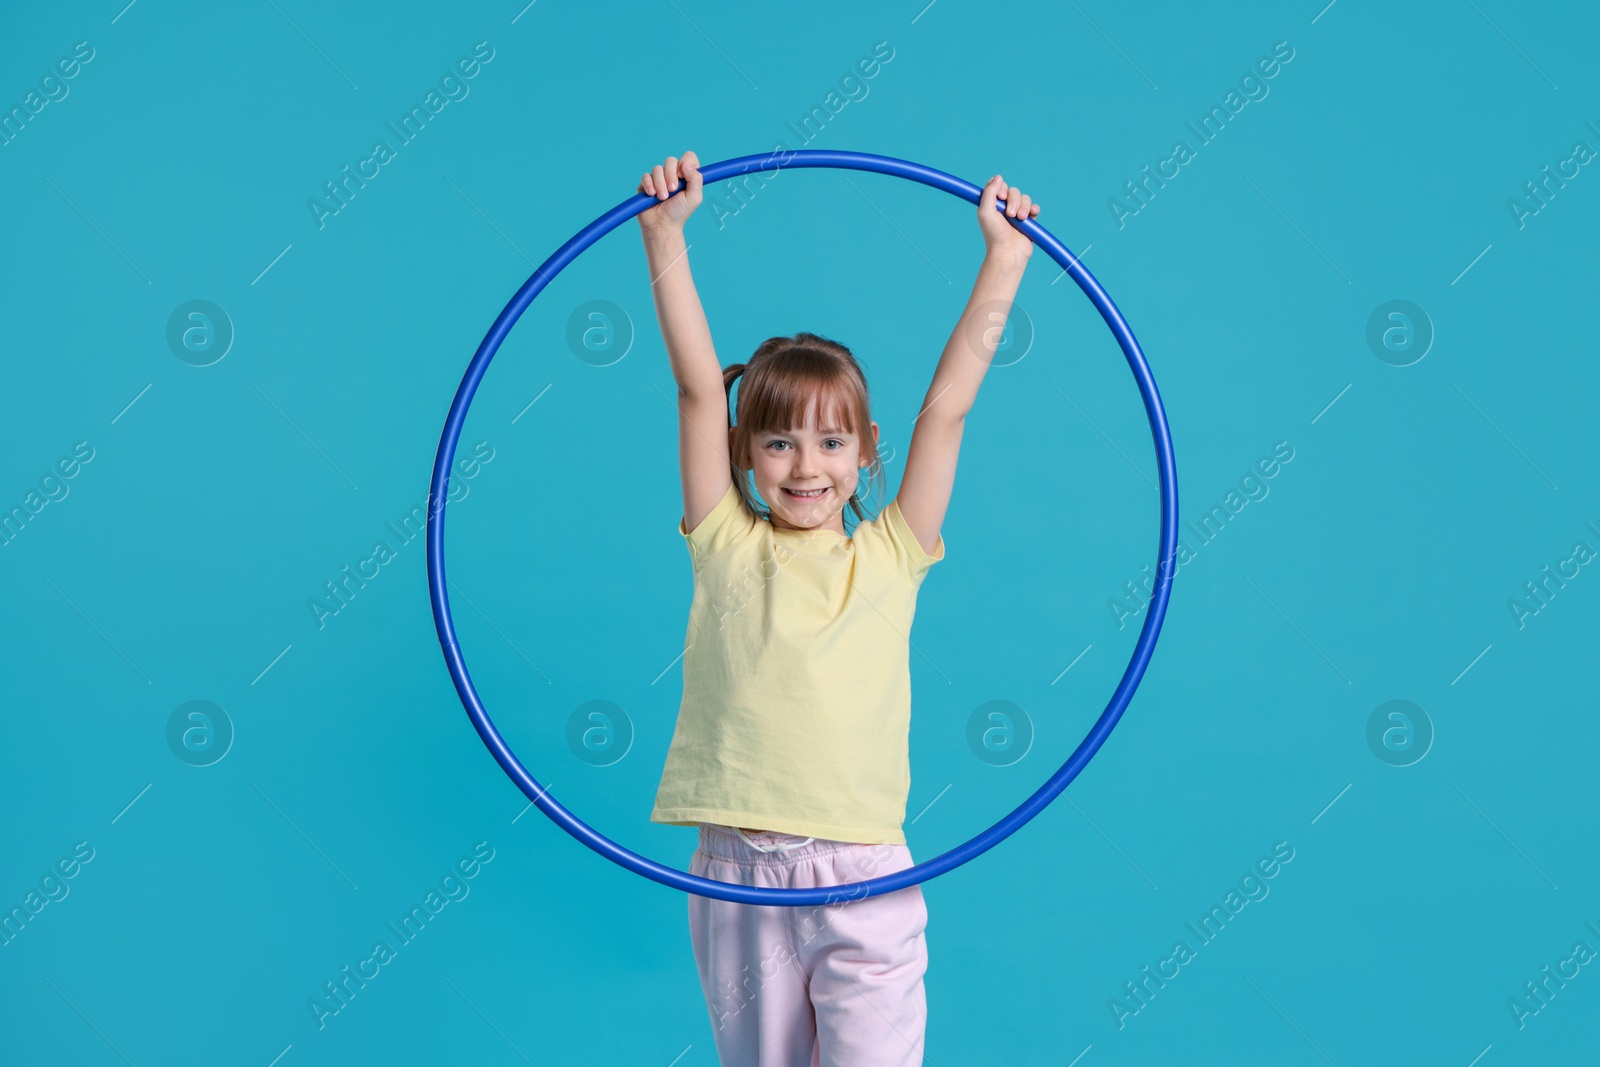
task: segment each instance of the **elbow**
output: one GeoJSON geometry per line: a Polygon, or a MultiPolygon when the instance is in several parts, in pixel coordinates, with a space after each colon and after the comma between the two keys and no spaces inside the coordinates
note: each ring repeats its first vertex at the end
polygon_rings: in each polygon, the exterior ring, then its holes
{"type": "Polygon", "coordinates": [[[965,420],[969,409],[953,406],[947,407],[940,405],[925,412],[919,419],[919,423],[930,423],[945,430],[952,435],[958,438],[964,431],[965,420]]]}
{"type": "Polygon", "coordinates": [[[956,426],[962,426],[974,405],[974,398],[966,398],[954,397],[947,395],[940,404],[935,407],[931,413],[937,413],[942,420],[956,426]]]}
{"type": "Polygon", "coordinates": [[[977,394],[953,382],[931,391],[926,398],[919,418],[935,417],[942,421],[958,425],[963,422],[975,404],[977,394]]]}

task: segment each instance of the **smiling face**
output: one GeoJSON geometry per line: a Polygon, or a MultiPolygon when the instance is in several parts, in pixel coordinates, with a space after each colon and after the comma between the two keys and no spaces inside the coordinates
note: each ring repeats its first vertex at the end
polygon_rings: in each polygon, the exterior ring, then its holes
{"type": "MultiPolygon", "coordinates": [[[[750,445],[753,479],[759,495],[769,505],[773,527],[792,529],[830,529],[844,535],[842,512],[851,496],[855,493],[861,472],[868,462],[861,457],[861,438],[848,430],[840,413],[832,410],[823,424],[818,426],[815,402],[807,410],[804,425],[784,430],[768,430],[752,434],[750,445]]],[[[874,445],[878,439],[878,423],[872,422],[869,428],[874,445]]]]}

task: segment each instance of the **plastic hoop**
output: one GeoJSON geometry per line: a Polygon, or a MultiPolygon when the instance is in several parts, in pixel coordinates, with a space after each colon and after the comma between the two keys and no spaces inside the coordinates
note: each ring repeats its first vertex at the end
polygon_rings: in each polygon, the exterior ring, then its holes
{"type": "MultiPolygon", "coordinates": [[[[1065,763],[1045,784],[988,830],[932,859],[888,875],[844,885],[784,889],[739,885],[700,877],[655,862],[613,842],[573,815],[539,784],[509,748],[488,715],[469,676],[455,632],[445,578],[443,532],[449,473],[468,409],[482,377],[507,334],[531,302],[562,269],[605,234],[659,201],[642,192],[625,200],[577,233],[533,272],[494,321],[468,367],[449,410],[433,468],[426,531],[426,558],[432,611],[445,660],[459,696],[478,734],[507,775],[546,816],[590,849],[626,869],[672,888],[727,901],[770,906],[830,905],[891,892],[926,881],[966,863],[999,843],[1044,809],[1087,765],[1120,719],[1146,669],[1166,613],[1175,566],[1178,518],[1176,481],[1170,431],[1153,377],[1136,339],[1108,295],[1061,242],[1031,219],[1008,219],[1062,267],[1094,303],[1122,348],[1141,394],[1152,431],[1159,469],[1161,509],[1157,580],[1131,660],[1103,713],[1065,763]]],[[[757,172],[772,177],[781,169],[826,168],[868,171],[916,181],[977,204],[983,190],[954,175],[896,158],[859,152],[787,149],[766,154],[737,157],[700,167],[705,184],[757,172]]]]}

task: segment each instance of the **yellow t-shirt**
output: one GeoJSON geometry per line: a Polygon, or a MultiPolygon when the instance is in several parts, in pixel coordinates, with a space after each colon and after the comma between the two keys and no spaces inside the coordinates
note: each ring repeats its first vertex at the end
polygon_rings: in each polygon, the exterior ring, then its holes
{"type": "Polygon", "coordinates": [[[930,565],[945,558],[942,534],[932,555],[924,551],[893,500],[875,519],[860,522],[851,537],[834,531],[778,529],[747,511],[732,484],[723,498],[691,533],[679,519],[695,573],[686,642],[683,698],[650,821],[675,825],[709,822],[850,842],[905,844],[902,827],[910,781],[908,746],[910,711],[909,639],[918,589],[930,565]]]}

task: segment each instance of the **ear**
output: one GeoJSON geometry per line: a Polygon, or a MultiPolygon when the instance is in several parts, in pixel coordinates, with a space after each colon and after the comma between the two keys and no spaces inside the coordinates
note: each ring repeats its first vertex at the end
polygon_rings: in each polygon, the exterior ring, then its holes
{"type": "MultiPolygon", "coordinates": [[[[875,450],[879,440],[879,426],[875,421],[870,423],[870,428],[875,450]]],[[[865,470],[871,465],[869,461],[864,460],[857,465],[862,469],[865,470]]]]}

